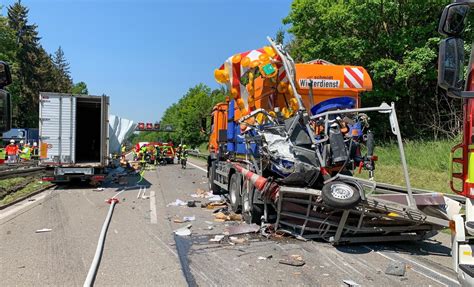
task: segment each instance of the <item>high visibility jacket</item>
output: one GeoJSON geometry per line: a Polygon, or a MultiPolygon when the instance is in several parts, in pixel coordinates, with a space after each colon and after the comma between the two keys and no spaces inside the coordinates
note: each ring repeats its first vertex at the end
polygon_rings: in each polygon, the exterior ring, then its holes
{"type": "Polygon", "coordinates": [[[8,145],[5,149],[5,150],[8,156],[9,155],[16,155],[18,152],[18,146],[13,144],[8,145]]]}
{"type": "Polygon", "coordinates": [[[124,146],[122,146],[121,151],[123,153],[127,152],[126,151],[126,147],[124,146]]]}
{"type": "Polygon", "coordinates": [[[4,148],[0,148],[0,160],[4,160],[5,158],[6,153],[4,148]]]}
{"type": "Polygon", "coordinates": [[[31,148],[29,147],[24,147],[21,152],[20,158],[27,160],[29,160],[31,157],[31,148]]]}

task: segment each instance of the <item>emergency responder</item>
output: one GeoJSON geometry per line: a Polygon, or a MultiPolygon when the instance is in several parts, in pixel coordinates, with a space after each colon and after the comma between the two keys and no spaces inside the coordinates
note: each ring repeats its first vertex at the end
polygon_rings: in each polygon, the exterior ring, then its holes
{"type": "Polygon", "coordinates": [[[159,163],[159,149],[158,145],[155,145],[154,148],[153,153],[154,161],[154,165],[158,165],[156,164],[159,163]]]}
{"type": "Polygon", "coordinates": [[[20,152],[20,157],[22,161],[29,161],[31,158],[31,150],[30,146],[28,142],[26,142],[20,152]]]}
{"type": "Polygon", "coordinates": [[[121,159],[124,160],[125,160],[126,148],[125,144],[122,144],[121,149],[121,159]]]}
{"type": "Polygon", "coordinates": [[[182,146],[183,145],[179,144],[176,150],[176,154],[177,156],[178,162],[180,162],[182,150],[182,146]]]}
{"type": "Polygon", "coordinates": [[[5,148],[5,150],[7,154],[8,160],[7,162],[10,163],[16,163],[17,161],[17,157],[19,150],[17,144],[16,146],[14,139],[10,140],[10,144],[5,148]]]}
{"type": "Polygon", "coordinates": [[[39,160],[39,151],[37,142],[34,142],[32,148],[32,159],[35,160],[39,160]]]}
{"type": "Polygon", "coordinates": [[[145,143],[140,149],[141,157],[141,161],[145,161],[145,158],[147,154],[147,146],[145,143]]]}
{"type": "Polygon", "coordinates": [[[182,169],[185,169],[186,168],[188,152],[186,148],[187,148],[186,145],[184,145],[182,146],[181,157],[181,165],[182,169]]]}

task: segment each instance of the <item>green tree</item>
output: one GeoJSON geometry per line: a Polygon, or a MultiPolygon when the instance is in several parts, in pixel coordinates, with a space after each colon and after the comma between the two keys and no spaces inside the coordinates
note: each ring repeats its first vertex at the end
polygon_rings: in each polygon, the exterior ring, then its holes
{"type": "Polygon", "coordinates": [[[60,45],[54,54],[52,59],[55,69],[54,75],[56,82],[56,87],[58,90],[58,92],[66,92],[72,90],[72,80],[70,74],[70,65],[66,59],[64,52],[60,45]]]}
{"type": "Polygon", "coordinates": [[[87,95],[88,93],[88,89],[86,83],[81,81],[73,85],[71,89],[71,93],[76,94],[82,94],[87,95]]]}
{"type": "MultiPolygon", "coordinates": [[[[437,30],[437,23],[444,6],[450,1],[444,0],[420,1],[388,0],[354,0],[340,1],[318,0],[294,0],[290,12],[283,22],[291,25],[288,32],[294,35],[288,47],[295,60],[304,61],[321,58],[337,64],[360,65],[367,69],[373,80],[373,92],[362,96],[363,106],[378,105],[383,101],[396,103],[403,135],[411,137],[434,136],[455,136],[457,123],[451,111],[459,112],[460,106],[456,100],[446,98],[443,94],[438,92],[436,79],[437,75],[437,44],[440,39],[437,30]]],[[[388,130],[386,122],[378,121],[379,135],[383,137],[383,132],[388,130]]]]}

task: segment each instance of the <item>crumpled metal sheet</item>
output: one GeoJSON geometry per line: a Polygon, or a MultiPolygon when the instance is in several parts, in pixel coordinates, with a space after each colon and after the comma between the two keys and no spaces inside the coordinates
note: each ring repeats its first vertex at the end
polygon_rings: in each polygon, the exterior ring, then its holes
{"type": "Polygon", "coordinates": [[[110,153],[121,153],[121,145],[124,141],[126,139],[132,134],[136,127],[136,123],[130,120],[118,117],[119,116],[111,115],[109,117],[109,147],[110,153]]]}

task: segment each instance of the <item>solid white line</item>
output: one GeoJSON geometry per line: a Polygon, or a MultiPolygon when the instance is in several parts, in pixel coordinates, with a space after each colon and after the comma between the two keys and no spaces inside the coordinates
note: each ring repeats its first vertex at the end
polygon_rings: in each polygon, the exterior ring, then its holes
{"type": "Polygon", "coordinates": [[[202,171],[207,173],[207,170],[190,162],[189,161],[188,159],[188,164],[189,164],[194,167],[200,169],[202,171]]]}
{"type": "MultiPolygon", "coordinates": [[[[424,265],[407,258],[400,255],[397,256],[399,256],[403,259],[408,261],[420,267],[440,276],[456,284],[457,286],[460,283],[456,280],[443,274],[436,271],[424,265]]],[[[382,253],[371,248],[365,245],[362,245],[363,247],[372,251],[379,255],[388,259],[392,261],[398,261],[398,260],[382,253]]],[[[447,286],[449,286],[444,283],[439,281],[420,271],[416,271],[413,267],[412,270],[424,276],[425,277],[437,282],[443,285],[447,286]]]]}
{"type": "Polygon", "coordinates": [[[153,224],[157,224],[157,217],[156,202],[155,191],[150,191],[150,211],[151,209],[150,216],[150,223],[153,224]]]}

